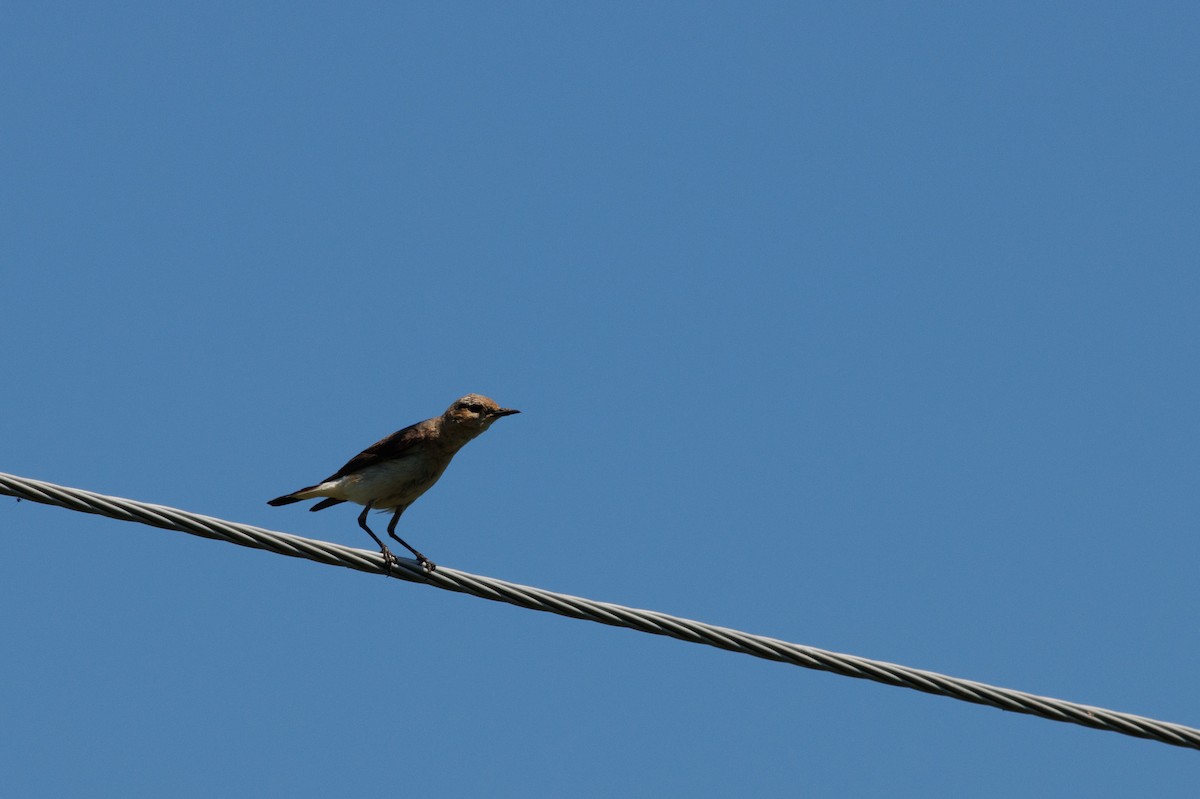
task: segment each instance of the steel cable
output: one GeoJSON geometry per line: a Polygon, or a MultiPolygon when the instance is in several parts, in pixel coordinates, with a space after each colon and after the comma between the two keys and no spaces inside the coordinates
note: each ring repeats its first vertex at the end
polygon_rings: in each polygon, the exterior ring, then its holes
{"type": "Polygon", "coordinates": [[[290,556],[398,578],[527,608],[707,645],[770,660],[911,689],[993,707],[1200,750],[1200,729],[994,686],[884,662],[814,648],[656,612],[586,599],[441,567],[428,574],[414,560],[402,559],[389,571],[381,554],[218,519],[164,506],[138,502],[0,473],[0,493],[31,501],[187,533],[290,556]]]}

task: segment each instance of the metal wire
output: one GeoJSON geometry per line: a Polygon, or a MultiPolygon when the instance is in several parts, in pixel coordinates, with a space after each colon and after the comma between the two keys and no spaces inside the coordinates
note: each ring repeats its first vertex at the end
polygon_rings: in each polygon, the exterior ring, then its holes
{"type": "MultiPolygon", "coordinates": [[[[814,648],[660,613],[586,599],[440,567],[428,575],[414,560],[402,559],[390,570],[390,576],[522,607],[670,637],[794,665],[921,691],[1040,717],[1200,750],[1200,730],[1180,725],[998,687],[893,664],[814,648]]],[[[380,575],[389,573],[381,554],[217,519],[159,505],[154,505],[0,473],[0,494],[181,532],[380,575]]]]}

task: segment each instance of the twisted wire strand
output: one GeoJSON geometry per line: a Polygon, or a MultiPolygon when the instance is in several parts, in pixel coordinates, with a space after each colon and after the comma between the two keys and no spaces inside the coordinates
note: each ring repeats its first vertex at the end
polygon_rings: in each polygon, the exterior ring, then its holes
{"type": "Polygon", "coordinates": [[[1162,742],[1176,746],[1200,749],[1200,729],[994,686],[894,664],[814,648],[656,612],[591,600],[441,567],[427,574],[415,560],[401,559],[390,571],[379,553],[245,525],[172,508],[94,493],[0,472],[0,493],[31,501],[187,533],[327,564],[390,576],[522,607],[707,645],[760,658],[906,688],[1006,710],[1162,742]]]}

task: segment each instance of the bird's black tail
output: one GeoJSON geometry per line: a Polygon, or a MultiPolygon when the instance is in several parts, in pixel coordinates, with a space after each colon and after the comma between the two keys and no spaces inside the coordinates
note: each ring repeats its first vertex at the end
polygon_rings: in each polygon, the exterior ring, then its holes
{"type": "Polygon", "coordinates": [[[276,506],[281,506],[303,501],[304,497],[296,496],[317,487],[315,486],[310,486],[298,490],[286,495],[284,495],[268,501],[267,505],[276,506]]]}

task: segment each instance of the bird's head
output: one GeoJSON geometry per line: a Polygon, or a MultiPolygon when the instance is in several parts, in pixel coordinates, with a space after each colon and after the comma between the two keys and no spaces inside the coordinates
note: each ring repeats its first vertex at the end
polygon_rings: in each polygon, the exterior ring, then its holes
{"type": "Polygon", "coordinates": [[[455,401],[443,414],[443,418],[446,422],[470,431],[481,432],[489,427],[496,419],[521,412],[514,409],[503,408],[490,398],[476,394],[470,394],[455,401]]]}

